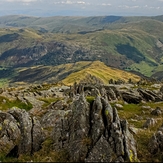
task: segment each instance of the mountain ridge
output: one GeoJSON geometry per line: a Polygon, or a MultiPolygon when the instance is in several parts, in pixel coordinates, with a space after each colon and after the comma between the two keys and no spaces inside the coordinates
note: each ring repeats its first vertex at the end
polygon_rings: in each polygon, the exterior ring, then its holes
{"type": "Polygon", "coordinates": [[[30,67],[39,65],[50,66],[56,66],[62,64],[73,63],[81,61],[94,61],[98,60],[105,63],[106,65],[120,69],[140,73],[148,77],[154,77],[160,80],[163,78],[158,76],[162,71],[163,57],[163,17],[162,15],[155,17],[127,17],[109,16],[87,17],[52,17],[42,18],[38,17],[18,16],[14,16],[2,17],[0,17],[0,64],[3,69],[25,67],[30,67]],[[34,26],[29,26],[32,21],[34,26]],[[37,20],[35,25],[33,20],[37,20]],[[9,26],[5,26],[6,23],[9,26]]]}

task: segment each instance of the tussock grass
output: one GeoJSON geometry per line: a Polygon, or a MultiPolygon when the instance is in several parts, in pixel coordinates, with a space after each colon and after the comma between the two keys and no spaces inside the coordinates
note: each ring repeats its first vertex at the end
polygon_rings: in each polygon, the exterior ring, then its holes
{"type": "MultiPolygon", "coordinates": [[[[159,106],[162,110],[163,108],[163,102],[156,103],[148,102],[144,104],[145,103],[141,103],[137,105],[135,104],[124,104],[121,102],[122,106],[123,104],[123,109],[118,109],[118,113],[120,118],[124,118],[128,120],[130,126],[137,128],[138,130],[137,134],[133,134],[134,137],[137,143],[137,149],[138,157],[141,162],[161,162],[162,160],[162,155],[163,154],[159,153],[155,155],[150,154],[150,153],[148,150],[148,144],[152,136],[158,129],[163,123],[163,115],[157,116],[151,115],[151,110],[149,109],[143,109],[142,106],[149,106],[154,109],[159,106]],[[143,124],[144,124],[147,118],[153,118],[156,120],[156,124],[155,125],[150,127],[147,129],[143,128],[143,124]]],[[[111,105],[114,106],[114,104],[111,105]]]]}

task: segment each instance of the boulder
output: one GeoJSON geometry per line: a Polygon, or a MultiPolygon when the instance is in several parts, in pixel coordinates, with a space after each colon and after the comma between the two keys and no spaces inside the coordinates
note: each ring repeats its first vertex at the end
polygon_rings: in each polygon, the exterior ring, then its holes
{"type": "Polygon", "coordinates": [[[32,128],[32,119],[29,114],[25,110],[13,107],[13,108],[8,111],[8,113],[9,113],[16,119],[20,126],[19,126],[21,134],[21,140],[18,147],[18,153],[20,154],[27,153],[25,154],[29,155],[31,154],[32,146],[31,147],[32,141],[32,136],[31,132],[32,128]]]}
{"type": "Polygon", "coordinates": [[[153,127],[156,123],[157,121],[156,120],[152,118],[148,118],[144,124],[143,123],[143,128],[148,128],[153,127]]]}
{"type": "Polygon", "coordinates": [[[142,99],[141,96],[137,95],[134,93],[126,92],[122,92],[121,94],[124,101],[126,101],[128,103],[132,103],[136,104],[140,103],[142,99]]]}
{"type": "Polygon", "coordinates": [[[154,133],[152,137],[150,139],[148,145],[148,149],[151,154],[157,154],[159,152],[163,152],[163,125],[155,132],[157,133],[154,133]]]}
{"type": "Polygon", "coordinates": [[[162,111],[160,107],[158,107],[150,113],[153,115],[158,116],[162,114],[162,111]]]}
{"type": "Polygon", "coordinates": [[[156,99],[154,95],[149,91],[144,90],[140,88],[138,90],[139,93],[145,101],[155,101],[156,99]]]}
{"type": "Polygon", "coordinates": [[[119,109],[122,109],[124,107],[122,105],[117,103],[116,105],[115,103],[115,107],[119,109]]]}
{"type": "Polygon", "coordinates": [[[116,100],[120,100],[122,98],[120,93],[116,87],[114,86],[104,86],[105,90],[106,88],[107,96],[109,101],[116,100]]]}
{"type": "MultiPolygon", "coordinates": [[[[6,156],[11,153],[12,153],[12,150],[17,148],[20,142],[21,138],[21,133],[19,128],[19,124],[18,124],[16,119],[10,114],[5,112],[0,111],[0,154],[4,154],[2,155],[6,156]]],[[[14,156],[16,155],[17,157],[17,154],[14,154],[14,156]]]]}
{"type": "Polygon", "coordinates": [[[3,89],[1,87],[0,89],[0,94],[4,93],[3,92],[3,89]]]}

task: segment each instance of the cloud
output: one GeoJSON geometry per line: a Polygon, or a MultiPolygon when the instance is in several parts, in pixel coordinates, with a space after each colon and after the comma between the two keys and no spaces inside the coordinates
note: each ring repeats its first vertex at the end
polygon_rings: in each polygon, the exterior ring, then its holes
{"type": "Polygon", "coordinates": [[[36,0],[6,0],[6,2],[21,2],[26,3],[38,1],[36,0]]]}
{"type": "Polygon", "coordinates": [[[142,16],[149,15],[162,15],[163,7],[163,0],[0,0],[0,15],[9,14],[16,14],[18,13],[35,15],[39,16],[60,15],[72,15],[82,15],[86,16],[91,15],[89,16],[98,15],[123,15],[121,16],[128,15],[144,15],[142,16]]]}
{"type": "Polygon", "coordinates": [[[64,1],[58,1],[53,3],[56,4],[69,4],[67,5],[76,4],[80,4],[85,5],[87,3],[84,1],[73,1],[68,0],[64,1]]]}
{"type": "Polygon", "coordinates": [[[100,5],[105,6],[111,6],[111,4],[109,3],[103,3],[100,5]]]}

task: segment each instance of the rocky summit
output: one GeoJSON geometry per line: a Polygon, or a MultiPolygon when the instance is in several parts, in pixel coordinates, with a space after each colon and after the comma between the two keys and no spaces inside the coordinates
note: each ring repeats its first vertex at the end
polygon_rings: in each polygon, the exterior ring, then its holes
{"type": "Polygon", "coordinates": [[[39,85],[22,88],[5,88],[1,90],[0,98],[2,104],[0,114],[0,161],[23,161],[68,162],[128,162],[151,161],[161,161],[163,148],[162,147],[162,118],[163,94],[162,89],[163,87],[161,83],[153,85],[141,84],[120,84],[98,85],[93,85],[85,83],[76,83],[72,86],[39,85]],[[18,105],[12,101],[19,101],[22,105],[18,105]],[[29,105],[33,107],[22,108],[29,105]],[[9,105],[11,102],[13,106],[9,105]]]}

